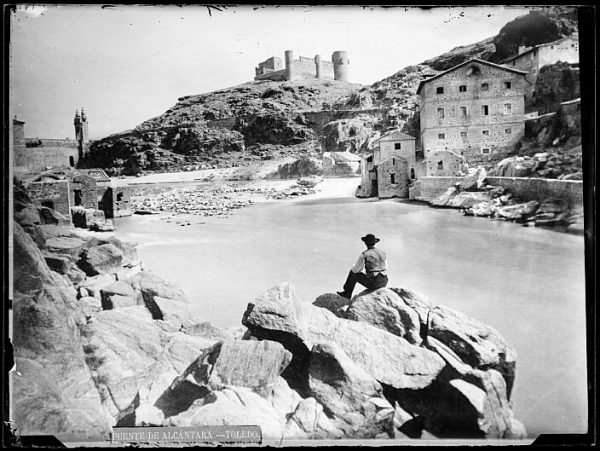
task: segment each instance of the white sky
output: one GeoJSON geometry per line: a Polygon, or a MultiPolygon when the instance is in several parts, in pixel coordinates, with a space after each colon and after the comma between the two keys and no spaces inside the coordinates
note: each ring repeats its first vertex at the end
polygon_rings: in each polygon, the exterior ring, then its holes
{"type": "Polygon", "coordinates": [[[418,8],[364,8],[352,6],[260,7],[255,10],[250,6],[232,7],[222,12],[212,11],[212,17],[204,6],[121,6],[102,9],[99,5],[50,6],[19,7],[12,18],[11,43],[10,91],[11,115],[25,121],[26,137],[53,138],[75,137],[72,121],[76,109],[85,108],[89,123],[90,137],[95,138],[132,128],[147,119],[161,114],[174,104],[179,96],[203,93],[252,81],[256,64],[272,56],[283,57],[286,49],[294,50],[295,55],[312,56],[319,54],[329,61],[334,50],[347,50],[350,58],[350,82],[371,84],[388,76],[409,65],[416,64],[461,45],[470,44],[495,35],[505,23],[529,11],[523,7],[442,7],[425,10],[418,8]]]}

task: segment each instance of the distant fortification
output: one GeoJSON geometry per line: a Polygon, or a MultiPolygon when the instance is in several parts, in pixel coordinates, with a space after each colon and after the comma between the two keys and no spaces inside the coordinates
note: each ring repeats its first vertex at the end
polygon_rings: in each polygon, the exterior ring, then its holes
{"type": "Polygon", "coordinates": [[[274,56],[258,64],[255,70],[255,74],[254,81],[263,80],[282,81],[300,79],[331,79],[348,82],[349,72],[349,59],[346,51],[335,51],[332,55],[332,61],[326,61],[322,60],[320,55],[317,55],[313,58],[299,56],[299,59],[294,59],[293,50],[285,50],[285,65],[282,64],[281,58],[274,56]]]}

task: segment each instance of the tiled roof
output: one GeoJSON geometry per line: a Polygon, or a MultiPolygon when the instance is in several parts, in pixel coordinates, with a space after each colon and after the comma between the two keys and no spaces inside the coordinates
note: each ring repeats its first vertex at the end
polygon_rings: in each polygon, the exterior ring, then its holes
{"type": "Polygon", "coordinates": [[[110,182],[110,177],[106,174],[104,170],[100,169],[88,169],[86,170],[81,170],[81,172],[93,178],[97,181],[106,182],[110,182]]]}
{"type": "Polygon", "coordinates": [[[417,90],[417,94],[419,94],[424,84],[429,82],[455,70],[463,66],[473,63],[477,63],[486,65],[518,74],[522,75],[526,75],[528,72],[514,69],[487,61],[475,58],[469,60],[459,64],[443,72],[441,72],[432,77],[425,79],[420,82],[417,90]]]}
{"type": "Polygon", "coordinates": [[[389,133],[380,138],[379,141],[390,141],[409,140],[415,140],[416,138],[400,131],[395,131],[390,133],[389,133]]]}

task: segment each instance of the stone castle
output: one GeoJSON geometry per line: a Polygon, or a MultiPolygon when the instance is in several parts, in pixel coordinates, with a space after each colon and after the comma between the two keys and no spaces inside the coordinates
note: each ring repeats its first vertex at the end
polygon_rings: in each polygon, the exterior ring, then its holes
{"type": "Polygon", "coordinates": [[[53,139],[25,138],[24,122],[19,120],[15,117],[12,122],[13,128],[13,169],[17,172],[23,173],[41,171],[55,167],[75,167],[80,159],[88,152],[90,143],[88,128],[88,120],[83,107],[80,114],[77,109],[74,118],[75,139],[53,139]]]}
{"type": "Polygon", "coordinates": [[[333,52],[331,61],[325,61],[321,59],[321,55],[315,55],[314,58],[299,56],[298,60],[294,58],[293,50],[285,50],[285,66],[283,66],[281,58],[274,56],[258,64],[255,70],[255,81],[263,80],[280,81],[287,81],[299,79],[332,79],[340,81],[348,82],[349,72],[349,58],[346,51],[337,51],[333,52]]]}

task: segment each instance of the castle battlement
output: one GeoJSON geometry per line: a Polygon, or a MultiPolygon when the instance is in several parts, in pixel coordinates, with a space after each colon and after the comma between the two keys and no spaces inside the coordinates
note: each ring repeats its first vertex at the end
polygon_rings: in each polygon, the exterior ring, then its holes
{"type": "Polygon", "coordinates": [[[274,56],[258,64],[255,70],[255,75],[254,80],[264,80],[281,81],[299,79],[332,79],[342,81],[348,81],[349,63],[347,52],[343,51],[335,51],[332,55],[332,61],[326,61],[322,60],[320,55],[316,55],[312,58],[303,56],[294,59],[293,51],[285,50],[285,65],[282,65],[281,58],[274,56]]]}

